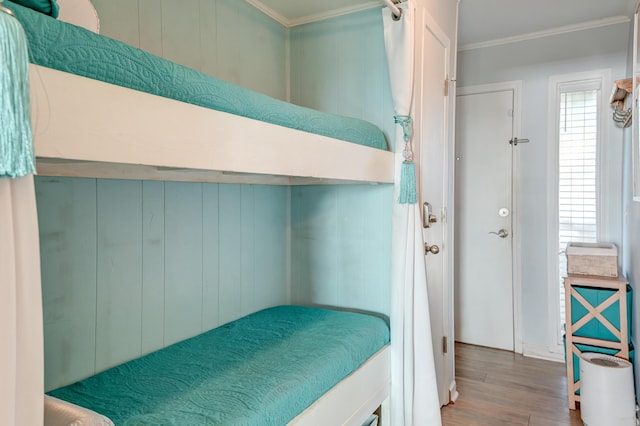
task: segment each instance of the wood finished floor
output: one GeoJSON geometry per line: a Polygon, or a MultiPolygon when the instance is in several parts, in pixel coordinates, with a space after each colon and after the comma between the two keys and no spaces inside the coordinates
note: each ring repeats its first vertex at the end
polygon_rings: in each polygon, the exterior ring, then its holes
{"type": "Polygon", "coordinates": [[[444,426],[487,426],[510,425],[549,426],[582,425],[579,410],[573,411],[568,410],[565,364],[524,357],[510,352],[456,343],[456,378],[457,388],[460,395],[456,403],[442,408],[442,421],[444,426]]]}

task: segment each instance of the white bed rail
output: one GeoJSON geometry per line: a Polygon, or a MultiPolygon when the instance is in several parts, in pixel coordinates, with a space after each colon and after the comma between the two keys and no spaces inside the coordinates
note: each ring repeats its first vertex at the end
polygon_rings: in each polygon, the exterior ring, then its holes
{"type": "Polygon", "coordinates": [[[204,181],[210,182],[259,183],[290,185],[312,183],[392,183],[394,176],[393,153],[267,123],[156,96],[36,65],[31,65],[32,120],[34,125],[34,137],[39,175],[141,179],[204,181]]]}

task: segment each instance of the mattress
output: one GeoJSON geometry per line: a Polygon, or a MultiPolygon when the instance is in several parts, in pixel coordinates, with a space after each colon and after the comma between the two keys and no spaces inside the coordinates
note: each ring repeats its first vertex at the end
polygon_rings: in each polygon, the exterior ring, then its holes
{"type": "Polygon", "coordinates": [[[198,424],[225,425],[285,425],[389,342],[389,330],[385,320],[370,315],[298,306],[280,306],[260,311],[207,332],[100,373],[77,383],[49,392],[51,396],[67,401],[109,417],[117,425],[194,425],[198,424]]]}
{"type": "Polygon", "coordinates": [[[206,75],[189,68],[174,63],[123,43],[70,24],[65,23],[6,0],[5,5],[14,11],[24,28],[29,42],[30,61],[35,64],[164,97],[308,132],[380,149],[387,149],[386,139],[380,129],[366,121],[321,112],[287,103],[206,75]]]}

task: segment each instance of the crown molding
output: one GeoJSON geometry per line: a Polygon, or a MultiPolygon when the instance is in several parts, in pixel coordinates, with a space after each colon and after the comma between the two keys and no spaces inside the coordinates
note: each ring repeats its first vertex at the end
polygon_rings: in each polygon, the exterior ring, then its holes
{"type": "Polygon", "coordinates": [[[278,22],[286,28],[291,28],[297,26],[320,21],[370,9],[383,7],[379,0],[373,1],[355,6],[346,7],[325,12],[322,13],[309,15],[293,19],[289,19],[270,8],[259,0],[245,0],[245,1],[271,18],[278,22]]]}
{"type": "Polygon", "coordinates": [[[322,13],[305,16],[290,21],[292,27],[324,20],[367,10],[375,8],[381,8],[385,6],[378,1],[374,1],[355,6],[346,7],[329,11],[322,13]]]}
{"type": "Polygon", "coordinates": [[[581,23],[553,28],[546,30],[528,33],[515,36],[502,38],[481,42],[462,45],[457,50],[462,51],[478,49],[507,44],[519,42],[551,36],[580,31],[584,30],[630,22],[630,17],[626,16],[616,16],[607,18],[589,21],[581,23]]]}
{"type": "Polygon", "coordinates": [[[244,0],[249,4],[259,10],[285,27],[288,28],[290,27],[288,19],[265,5],[259,0],[244,0]]]}

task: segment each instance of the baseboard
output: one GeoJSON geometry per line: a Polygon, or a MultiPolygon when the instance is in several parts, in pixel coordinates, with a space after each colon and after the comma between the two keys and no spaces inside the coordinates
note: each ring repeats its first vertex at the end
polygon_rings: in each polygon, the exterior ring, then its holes
{"type": "Polygon", "coordinates": [[[523,343],[522,347],[523,349],[523,356],[557,362],[564,363],[565,361],[563,353],[551,352],[547,346],[527,344],[523,343]]]}
{"type": "Polygon", "coordinates": [[[452,381],[449,387],[449,403],[455,403],[457,400],[459,396],[457,389],[456,380],[452,381]]]}

